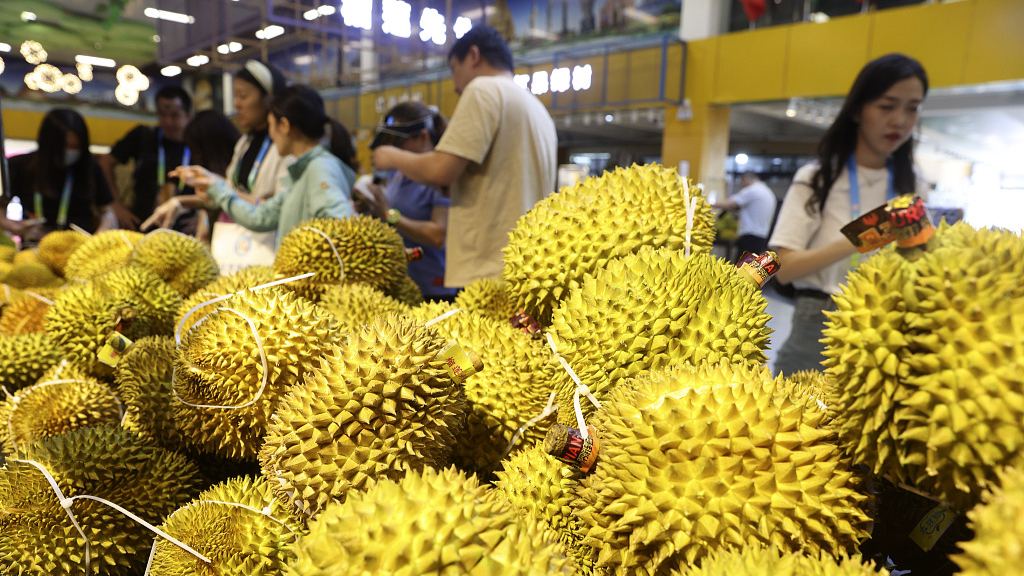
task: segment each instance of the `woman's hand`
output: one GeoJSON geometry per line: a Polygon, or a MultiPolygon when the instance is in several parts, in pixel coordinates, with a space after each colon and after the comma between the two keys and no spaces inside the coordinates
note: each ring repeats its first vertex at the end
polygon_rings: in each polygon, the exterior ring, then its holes
{"type": "Polygon", "coordinates": [[[391,207],[381,187],[375,184],[368,184],[365,188],[372,193],[372,199],[361,196],[359,197],[364,199],[371,213],[379,218],[385,218],[388,211],[391,207]]]}
{"type": "Polygon", "coordinates": [[[160,205],[154,210],[153,214],[142,223],[141,228],[144,231],[154,226],[161,228],[170,228],[178,217],[187,211],[179,199],[175,197],[160,205]]]}
{"type": "Polygon", "coordinates": [[[168,173],[168,177],[178,177],[186,186],[190,186],[198,192],[205,192],[206,188],[214,182],[224,180],[218,175],[210,172],[201,166],[193,165],[188,166],[180,166],[168,173]]]}

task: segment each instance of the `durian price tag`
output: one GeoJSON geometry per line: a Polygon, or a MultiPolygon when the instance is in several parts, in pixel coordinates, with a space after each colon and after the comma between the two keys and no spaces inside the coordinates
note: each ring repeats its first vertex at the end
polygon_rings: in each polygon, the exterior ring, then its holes
{"type": "Polygon", "coordinates": [[[596,429],[591,425],[587,427],[587,438],[577,429],[561,424],[556,423],[551,426],[545,438],[544,445],[545,451],[560,461],[565,462],[578,468],[585,473],[589,472],[595,462],[601,444],[596,434],[596,429]]]}
{"type": "Polygon", "coordinates": [[[905,195],[890,201],[887,205],[888,209],[889,219],[895,239],[899,247],[906,248],[923,245],[931,239],[935,232],[922,198],[912,195],[905,195]]]}
{"type": "Polygon", "coordinates": [[[767,251],[760,255],[744,252],[740,258],[737,266],[742,276],[754,283],[756,287],[761,288],[776,274],[781,267],[781,264],[776,253],[771,251],[767,251]]]}
{"type": "Polygon", "coordinates": [[[887,211],[887,205],[883,204],[860,216],[843,227],[841,231],[857,249],[859,253],[867,253],[882,247],[895,240],[892,228],[887,211]]]}
{"type": "Polygon", "coordinates": [[[120,359],[133,342],[122,334],[115,331],[108,334],[104,344],[97,353],[98,360],[103,363],[112,367],[116,367],[120,359]]]}
{"type": "Polygon", "coordinates": [[[424,254],[422,247],[413,247],[411,248],[406,248],[407,262],[411,262],[422,259],[424,254]]]}
{"type": "Polygon", "coordinates": [[[910,538],[923,550],[927,552],[933,548],[935,544],[948,529],[957,517],[957,514],[947,507],[940,504],[934,508],[918,523],[910,534],[910,538]]]}
{"type": "Polygon", "coordinates": [[[454,340],[449,343],[437,354],[437,358],[443,360],[448,372],[456,383],[464,383],[468,377],[483,369],[483,365],[481,360],[478,355],[471,351],[467,352],[454,340]]]}

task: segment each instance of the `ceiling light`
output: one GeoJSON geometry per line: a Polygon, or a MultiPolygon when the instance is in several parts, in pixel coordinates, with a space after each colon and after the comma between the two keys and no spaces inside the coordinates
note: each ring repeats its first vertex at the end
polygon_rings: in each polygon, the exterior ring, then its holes
{"type": "Polygon", "coordinates": [[[331,5],[322,5],[317,9],[320,15],[325,16],[333,15],[336,11],[335,7],[331,5]]]}
{"type": "Polygon", "coordinates": [[[195,22],[195,18],[191,15],[185,14],[153,8],[146,8],[144,11],[144,15],[151,18],[158,19],[185,24],[192,24],[195,22]]]}
{"type": "Polygon", "coordinates": [[[216,47],[216,49],[218,53],[223,54],[225,55],[229,53],[229,48],[227,44],[222,44],[216,47]]]}
{"type": "Polygon", "coordinates": [[[285,30],[282,26],[276,25],[270,25],[263,29],[256,31],[255,36],[259,39],[268,40],[274,38],[283,34],[285,30]]]}
{"type": "Polygon", "coordinates": [[[74,60],[78,63],[88,64],[94,66],[108,67],[112,68],[116,66],[116,62],[112,59],[95,57],[83,55],[76,55],[74,60]]]}
{"type": "Polygon", "coordinates": [[[93,78],[93,74],[92,65],[85,63],[78,63],[76,66],[78,73],[79,78],[83,81],[91,81],[93,78]]]}
{"type": "Polygon", "coordinates": [[[28,88],[32,90],[39,90],[38,80],[34,72],[31,72],[25,75],[25,83],[28,88]]]}
{"type": "Polygon", "coordinates": [[[173,77],[181,74],[182,70],[179,66],[174,65],[170,65],[161,69],[161,75],[168,77],[173,77]]]}
{"type": "Polygon", "coordinates": [[[208,63],[210,59],[207,55],[197,54],[185,60],[187,64],[194,67],[198,67],[208,63]]]}
{"type": "Polygon", "coordinates": [[[0,73],[1,75],[5,68],[5,64],[2,58],[0,58],[0,73]]]}
{"type": "Polygon", "coordinates": [[[130,65],[125,65],[118,69],[116,76],[120,84],[128,86],[137,91],[143,91],[149,88],[149,79],[134,66],[130,65]]]}
{"type": "Polygon", "coordinates": [[[119,84],[115,90],[115,96],[119,103],[126,106],[130,106],[134,104],[138,101],[138,91],[131,87],[124,84],[119,84]]]}
{"type": "Polygon", "coordinates": [[[228,47],[231,53],[234,53],[240,51],[243,47],[241,43],[232,41],[228,45],[228,47]]]}
{"type": "Polygon", "coordinates": [[[61,83],[63,79],[63,73],[55,66],[48,64],[40,64],[34,69],[34,73],[39,89],[51,93],[61,90],[61,83]]]}
{"type": "Polygon", "coordinates": [[[25,22],[37,21],[37,16],[35,13],[28,11],[23,11],[20,16],[21,20],[25,22]]]}
{"type": "Polygon", "coordinates": [[[78,77],[73,74],[65,74],[61,80],[61,87],[66,93],[74,95],[80,92],[82,88],[82,82],[78,77]]]}
{"type": "Polygon", "coordinates": [[[314,57],[311,55],[301,55],[294,58],[294,63],[297,65],[311,65],[314,61],[314,57]]]}
{"type": "Polygon", "coordinates": [[[31,64],[39,64],[46,61],[48,56],[47,52],[43,48],[40,43],[32,40],[27,40],[20,46],[20,52],[27,62],[31,64]]]}
{"type": "Polygon", "coordinates": [[[10,52],[12,49],[11,45],[10,45],[6,43],[0,42],[0,52],[10,52]]]}
{"type": "Polygon", "coordinates": [[[737,165],[746,165],[749,160],[748,154],[740,153],[735,156],[734,160],[737,165]]]}
{"type": "Polygon", "coordinates": [[[319,17],[319,12],[315,9],[310,9],[303,14],[304,19],[310,21],[315,19],[319,17]]]}

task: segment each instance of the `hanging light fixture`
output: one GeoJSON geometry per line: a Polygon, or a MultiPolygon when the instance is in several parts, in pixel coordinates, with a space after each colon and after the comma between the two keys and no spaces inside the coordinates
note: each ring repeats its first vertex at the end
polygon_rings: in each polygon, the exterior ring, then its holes
{"type": "Polygon", "coordinates": [[[25,60],[31,64],[39,64],[45,62],[48,56],[47,52],[43,48],[40,43],[32,40],[26,40],[21,46],[20,51],[25,60]]]}
{"type": "Polygon", "coordinates": [[[61,89],[61,85],[63,78],[63,73],[55,66],[48,64],[40,64],[35,68],[34,72],[39,89],[49,93],[57,92],[61,89]]]}
{"type": "Polygon", "coordinates": [[[125,84],[119,84],[115,90],[115,96],[119,103],[126,106],[133,106],[138,100],[138,91],[131,87],[125,84]]]}
{"type": "Polygon", "coordinates": [[[91,64],[79,62],[76,66],[80,80],[84,82],[87,81],[91,81],[93,78],[93,69],[91,64]]]}
{"type": "Polygon", "coordinates": [[[61,88],[67,93],[73,95],[79,93],[82,88],[82,82],[75,74],[66,74],[62,77],[61,84],[61,88]]]}

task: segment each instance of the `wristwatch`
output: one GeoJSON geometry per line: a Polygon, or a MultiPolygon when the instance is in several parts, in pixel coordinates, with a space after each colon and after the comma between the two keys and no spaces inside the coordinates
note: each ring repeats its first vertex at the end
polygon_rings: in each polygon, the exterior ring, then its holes
{"type": "Polygon", "coordinates": [[[385,221],[389,224],[393,226],[397,225],[401,218],[401,213],[398,209],[390,208],[386,213],[385,221]]]}

